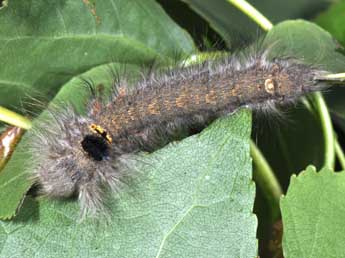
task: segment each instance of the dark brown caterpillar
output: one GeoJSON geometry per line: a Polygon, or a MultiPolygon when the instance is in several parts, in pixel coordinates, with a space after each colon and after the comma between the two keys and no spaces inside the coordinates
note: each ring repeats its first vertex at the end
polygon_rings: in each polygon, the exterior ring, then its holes
{"type": "Polygon", "coordinates": [[[116,87],[116,92],[110,102],[104,106],[94,100],[87,115],[79,116],[71,109],[58,113],[51,112],[52,120],[48,123],[43,123],[37,128],[33,146],[35,157],[34,173],[36,181],[40,184],[43,193],[51,197],[68,197],[77,193],[83,215],[96,213],[103,209],[103,193],[108,189],[116,192],[122,180],[124,171],[121,164],[126,163],[128,156],[141,151],[152,151],[162,146],[174,138],[179,130],[206,126],[217,118],[228,114],[244,106],[259,109],[276,104],[283,105],[295,101],[301,96],[325,87],[314,78],[326,73],[293,59],[281,59],[267,60],[265,53],[247,57],[235,56],[209,61],[202,64],[161,73],[154,73],[132,87],[128,87],[126,80],[122,80],[116,87]]]}

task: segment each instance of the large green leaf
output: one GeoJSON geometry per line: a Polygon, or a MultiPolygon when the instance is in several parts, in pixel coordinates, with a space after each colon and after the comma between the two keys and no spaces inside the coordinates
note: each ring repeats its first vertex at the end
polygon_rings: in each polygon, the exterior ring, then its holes
{"type": "Polygon", "coordinates": [[[344,13],[345,11],[345,3],[344,1],[340,1],[331,5],[329,9],[323,13],[318,16],[315,20],[316,23],[323,28],[328,31],[343,45],[345,45],[345,29],[343,25],[345,21],[344,13]]]}
{"type": "Polygon", "coordinates": [[[309,167],[298,176],[293,176],[286,196],[281,199],[281,205],[283,224],[284,229],[283,244],[284,256],[287,258],[305,258],[309,257],[318,258],[332,257],[337,258],[345,257],[345,251],[344,247],[345,243],[345,222],[344,217],[345,197],[345,172],[335,173],[328,169],[324,169],[317,173],[314,167],[309,167]]]}
{"type": "Polygon", "coordinates": [[[177,144],[172,144],[150,155],[146,156],[140,166],[141,175],[135,178],[128,188],[119,194],[111,203],[111,223],[105,225],[87,220],[78,225],[78,206],[76,202],[56,202],[49,200],[32,201],[29,197],[18,217],[10,222],[0,222],[0,257],[18,256],[33,257],[60,257],[64,255],[68,257],[201,257],[256,257],[257,250],[256,241],[256,219],[252,211],[255,192],[254,185],[251,179],[251,159],[249,155],[249,146],[251,123],[250,111],[243,110],[227,118],[218,120],[200,134],[188,138],[177,144]]]}
{"type": "Polygon", "coordinates": [[[174,59],[179,54],[190,54],[194,48],[191,38],[173,22],[153,0],[148,0],[144,2],[140,0],[79,1],[71,0],[45,1],[30,1],[10,0],[8,6],[0,10],[0,59],[3,63],[0,67],[0,105],[12,108],[21,107],[21,103],[27,96],[47,99],[55,95],[60,86],[76,75],[80,74],[98,65],[116,61],[133,64],[141,64],[156,59],[166,61],[170,58],[174,59]]]}

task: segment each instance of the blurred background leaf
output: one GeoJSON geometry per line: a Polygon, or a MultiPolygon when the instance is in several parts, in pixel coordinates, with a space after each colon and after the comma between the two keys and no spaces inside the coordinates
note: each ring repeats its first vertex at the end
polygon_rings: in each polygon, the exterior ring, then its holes
{"type": "MultiPolygon", "coordinates": [[[[227,44],[229,48],[234,49],[247,45],[251,42],[256,40],[259,36],[264,34],[260,27],[226,0],[215,0],[211,1],[195,0],[183,0],[179,1],[159,0],[159,1],[167,11],[182,27],[187,28],[192,36],[200,37],[200,34],[206,37],[211,35],[211,40],[216,38],[211,30],[216,31],[227,44]],[[198,19],[197,15],[208,23],[211,28],[207,28],[206,24],[198,19]],[[189,8],[198,15],[187,12],[189,8]],[[210,35],[206,34],[210,31],[210,35]]],[[[289,1],[279,0],[250,0],[249,2],[274,24],[289,19],[303,18],[308,19],[314,16],[329,5],[329,1],[325,0],[293,0],[289,1]]]]}
{"type": "Polygon", "coordinates": [[[96,66],[113,62],[121,62],[129,64],[146,64],[156,59],[163,61],[174,59],[179,55],[191,54],[194,50],[193,42],[189,35],[175,24],[165,13],[161,7],[152,0],[148,0],[144,2],[137,0],[84,1],[60,0],[52,2],[46,1],[29,1],[11,0],[6,8],[0,9],[0,59],[3,63],[0,67],[0,105],[21,111],[23,103],[28,98],[40,98],[46,101],[52,98],[63,84],[73,77],[82,73],[96,66]]]}
{"type": "Polygon", "coordinates": [[[284,227],[283,248],[285,257],[292,258],[302,258],[311,257],[315,258],[334,257],[345,257],[344,244],[345,225],[343,208],[345,205],[345,200],[343,197],[345,193],[345,172],[337,173],[326,168],[317,173],[314,167],[309,167],[297,176],[292,177],[287,195],[281,199],[281,204],[282,216],[284,227]]]}

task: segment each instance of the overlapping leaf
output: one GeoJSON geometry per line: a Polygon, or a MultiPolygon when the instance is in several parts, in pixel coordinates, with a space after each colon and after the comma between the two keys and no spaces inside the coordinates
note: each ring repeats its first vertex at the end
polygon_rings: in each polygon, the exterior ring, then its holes
{"type": "Polygon", "coordinates": [[[138,0],[82,1],[67,0],[51,1],[32,1],[10,0],[8,6],[0,10],[0,59],[2,63],[0,70],[0,105],[21,111],[22,102],[27,100],[27,96],[48,99],[53,97],[61,86],[71,78],[99,65],[110,63],[115,61],[130,64],[140,64],[150,62],[155,59],[163,61],[170,58],[174,59],[179,54],[190,54],[194,48],[191,38],[173,22],[153,0],[143,1],[138,0]]]}
{"type": "Polygon", "coordinates": [[[284,255],[287,258],[304,258],[311,257],[315,258],[334,257],[340,258],[345,256],[344,246],[345,242],[345,226],[344,213],[345,201],[344,197],[345,193],[345,172],[336,173],[326,168],[317,173],[314,167],[309,167],[298,176],[293,176],[286,196],[281,201],[281,205],[284,233],[283,245],[284,255]]]}

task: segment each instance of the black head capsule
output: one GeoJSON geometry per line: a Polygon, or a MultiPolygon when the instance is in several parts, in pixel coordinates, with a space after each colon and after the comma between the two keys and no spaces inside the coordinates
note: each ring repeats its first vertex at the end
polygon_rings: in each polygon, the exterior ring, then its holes
{"type": "Polygon", "coordinates": [[[89,134],[85,136],[81,143],[83,149],[86,153],[95,160],[97,161],[101,161],[105,159],[105,158],[109,156],[109,145],[107,141],[101,136],[89,134]]]}

